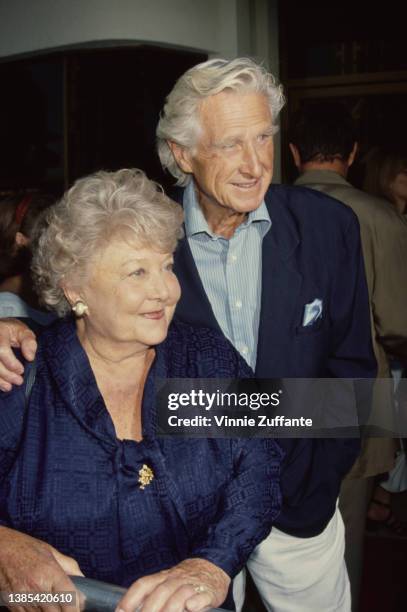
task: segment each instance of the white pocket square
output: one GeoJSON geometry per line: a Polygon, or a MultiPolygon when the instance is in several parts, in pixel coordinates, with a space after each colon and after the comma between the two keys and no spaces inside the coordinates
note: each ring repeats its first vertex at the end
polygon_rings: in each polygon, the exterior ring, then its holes
{"type": "Polygon", "coordinates": [[[312,303],[306,304],[304,308],[304,312],[302,324],[304,327],[309,326],[315,323],[315,321],[319,319],[322,315],[323,303],[321,299],[316,298],[312,303]]]}

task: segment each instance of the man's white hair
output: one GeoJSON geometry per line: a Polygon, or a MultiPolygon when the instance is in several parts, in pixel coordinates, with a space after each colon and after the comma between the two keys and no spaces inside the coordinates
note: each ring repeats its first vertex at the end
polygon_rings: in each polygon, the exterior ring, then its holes
{"type": "MultiPolygon", "coordinates": [[[[242,92],[246,91],[262,93],[267,99],[274,125],[278,115],[285,102],[281,84],[277,85],[274,77],[265,68],[248,58],[238,58],[233,60],[215,59],[206,61],[191,68],[181,76],[168,96],[158,124],[156,132],[158,152],[163,168],[168,170],[177,180],[177,185],[185,185],[189,182],[190,176],[182,171],[178,165],[167,142],[172,141],[185,148],[192,149],[196,144],[201,131],[199,120],[199,109],[203,100],[208,97],[224,91],[242,92]]],[[[278,129],[275,125],[274,132],[278,129]]]]}

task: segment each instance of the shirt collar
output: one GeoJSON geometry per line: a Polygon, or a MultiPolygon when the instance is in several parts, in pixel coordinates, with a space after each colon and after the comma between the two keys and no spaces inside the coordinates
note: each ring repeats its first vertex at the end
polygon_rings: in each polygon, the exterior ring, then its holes
{"type": "MultiPolygon", "coordinates": [[[[210,229],[198,202],[195,189],[194,181],[192,179],[188,184],[184,191],[183,198],[183,204],[185,219],[186,238],[188,238],[194,235],[204,233],[215,239],[219,237],[210,229]]],[[[262,231],[263,235],[266,233],[271,225],[271,220],[264,199],[260,206],[255,210],[249,213],[247,219],[239,226],[238,231],[248,227],[254,222],[260,222],[262,226],[262,231]]]]}
{"type": "Polygon", "coordinates": [[[344,177],[337,172],[332,170],[324,169],[317,170],[308,170],[299,176],[296,180],[294,184],[298,186],[305,186],[313,184],[336,184],[345,185],[349,186],[350,184],[344,177]]]}

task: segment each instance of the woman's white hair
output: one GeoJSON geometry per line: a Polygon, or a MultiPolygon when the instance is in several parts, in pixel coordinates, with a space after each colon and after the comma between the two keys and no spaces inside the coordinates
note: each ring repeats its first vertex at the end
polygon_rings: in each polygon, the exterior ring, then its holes
{"type": "Polygon", "coordinates": [[[191,150],[197,142],[200,133],[199,116],[199,107],[203,100],[209,96],[215,95],[223,91],[253,91],[266,95],[274,124],[285,101],[281,85],[277,85],[273,76],[263,67],[248,58],[238,58],[231,61],[220,59],[214,59],[194,66],[181,76],[168,96],[156,130],[158,152],[163,168],[167,169],[177,180],[177,185],[185,185],[189,182],[190,176],[182,171],[177,164],[168,144],[168,140],[191,150]]]}
{"type": "Polygon", "coordinates": [[[71,309],[63,290],[65,285],[80,287],[85,282],[94,256],[114,239],[124,239],[141,248],[147,246],[163,253],[173,252],[183,233],[182,227],[183,217],[182,208],[165,195],[160,185],[148,179],[142,171],[137,169],[124,169],[114,172],[101,171],[77,181],[49,211],[46,217],[46,225],[38,241],[33,258],[33,276],[37,291],[42,302],[62,316],[71,309]]]}

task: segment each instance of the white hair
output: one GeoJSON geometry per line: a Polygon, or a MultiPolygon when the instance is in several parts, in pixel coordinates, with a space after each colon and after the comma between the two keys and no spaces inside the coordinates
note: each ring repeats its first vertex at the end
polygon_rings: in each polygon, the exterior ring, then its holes
{"type": "MultiPolygon", "coordinates": [[[[189,175],[183,172],[176,162],[168,143],[170,141],[191,150],[195,145],[201,132],[199,121],[199,108],[204,99],[224,91],[231,91],[235,92],[250,91],[263,94],[267,99],[274,124],[285,101],[281,85],[277,85],[274,77],[265,68],[248,58],[238,58],[231,61],[220,59],[214,59],[194,66],[181,76],[168,96],[156,130],[158,154],[163,168],[168,170],[177,180],[177,185],[186,185],[190,179],[189,175]]],[[[278,129],[275,125],[274,132],[278,129]]]]}
{"type": "Polygon", "coordinates": [[[137,169],[123,169],[115,172],[101,171],[76,181],[59,202],[49,210],[46,220],[46,226],[40,236],[33,260],[33,275],[36,288],[42,302],[62,316],[71,309],[62,288],[67,282],[79,287],[85,283],[96,253],[117,237],[142,246],[146,245],[163,253],[174,251],[178,240],[183,236],[183,209],[165,195],[160,185],[148,179],[142,171],[137,169]]]}

